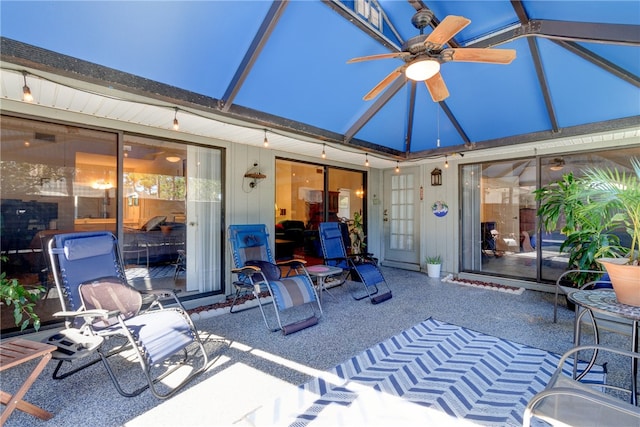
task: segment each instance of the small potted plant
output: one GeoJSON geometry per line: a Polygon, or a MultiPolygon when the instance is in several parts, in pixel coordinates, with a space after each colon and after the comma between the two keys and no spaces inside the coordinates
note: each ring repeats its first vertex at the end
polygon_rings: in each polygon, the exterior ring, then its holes
{"type": "Polygon", "coordinates": [[[435,278],[439,278],[440,276],[442,260],[440,255],[436,255],[432,256],[427,256],[425,259],[425,263],[427,267],[427,273],[429,277],[435,278]]]}
{"type": "MultiPolygon", "coordinates": [[[[0,275],[0,302],[4,303],[8,308],[12,309],[15,323],[22,330],[26,329],[29,323],[33,322],[33,326],[36,331],[40,328],[40,318],[34,311],[35,305],[44,289],[40,286],[33,289],[28,289],[15,278],[8,279],[4,270],[0,275]]],[[[2,257],[0,261],[6,261],[7,257],[2,257]]]]}

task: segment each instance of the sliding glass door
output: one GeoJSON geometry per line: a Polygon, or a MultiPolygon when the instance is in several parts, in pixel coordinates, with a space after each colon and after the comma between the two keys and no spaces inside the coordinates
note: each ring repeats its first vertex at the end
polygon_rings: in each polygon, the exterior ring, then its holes
{"type": "MultiPolygon", "coordinates": [[[[223,292],[223,225],[224,151],[216,148],[189,145],[176,141],[3,116],[0,141],[0,228],[2,265],[0,270],[33,290],[41,285],[45,291],[34,308],[44,324],[60,322],[52,316],[60,307],[47,256],[47,244],[55,234],[88,231],[109,231],[118,236],[128,282],[139,289],[175,289],[182,298],[195,298],[223,292]]],[[[16,332],[11,310],[2,309],[2,332],[16,332]]]]}
{"type": "Polygon", "coordinates": [[[566,174],[571,173],[578,178],[587,167],[608,167],[631,172],[630,157],[639,155],[638,147],[525,159],[510,160],[463,165],[460,170],[461,178],[460,190],[462,207],[460,266],[461,271],[487,274],[548,283],[553,283],[568,266],[568,254],[560,249],[566,238],[560,231],[563,225],[562,219],[557,230],[542,230],[538,228],[537,206],[534,194],[535,189],[558,181],[566,174]]]}
{"type": "Polygon", "coordinates": [[[362,172],[283,159],[276,159],[276,185],[275,204],[276,234],[275,238],[276,258],[283,259],[294,257],[307,259],[311,263],[322,263],[322,256],[318,232],[319,223],[327,221],[331,222],[340,221],[349,224],[353,219],[354,213],[364,214],[365,182],[365,174],[362,172]]]}

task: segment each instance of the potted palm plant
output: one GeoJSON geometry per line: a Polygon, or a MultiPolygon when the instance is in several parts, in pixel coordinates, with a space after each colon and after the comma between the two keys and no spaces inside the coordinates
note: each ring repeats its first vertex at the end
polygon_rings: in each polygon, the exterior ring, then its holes
{"type": "MultiPolygon", "coordinates": [[[[640,306],[640,269],[638,265],[640,250],[640,159],[632,158],[631,163],[635,173],[631,174],[616,169],[588,167],[583,170],[584,175],[577,178],[570,174],[566,174],[561,181],[542,188],[536,191],[536,199],[541,203],[538,212],[546,229],[555,230],[561,216],[565,218],[565,224],[561,231],[568,236],[560,249],[569,253],[569,267],[585,270],[599,270],[599,263],[605,267],[610,276],[618,301],[627,304],[640,306]],[[620,241],[620,233],[630,235],[630,245],[622,245],[620,241]],[[632,272],[631,278],[621,279],[618,275],[621,270],[632,272]]],[[[573,278],[577,286],[595,279],[588,274],[582,273],[573,278]]]]}
{"type": "Polygon", "coordinates": [[[584,183],[572,173],[564,174],[561,180],[542,187],[534,192],[536,199],[540,204],[537,214],[541,219],[540,226],[546,231],[558,231],[567,236],[559,248],[560,251],[569,255],[567,270],[582,270],[568,274],[565,278],[563,286],[580,288],[585,284],[598,278],[599,274],[593,271],[603,270],[596,260],[598,256],[614,257],[620,252],[619,239],[617,235],[609,231],[616,227],[610,216],[602,216],[599,212],[583,210],[585,200],[581,197],[584,193],[584,183]],[[565,219],[563,225],[559,226],[561,219],[565,219]]]}
{"type": "Polygon", "coordinates": [[[619,302],[630,305],[640,306],[640,159],[635,157],[630,160],[635,173],[620,172],[616,169],[606,168],[587,168],[583,179],[585,204],[580,209],[587,214],[599,214],[610,218],[614,227],[624,230],[631,238],[629,246],[624,248],[621,257],[606,257],[608,247],[601,248],[597,256],[608,272],[619,302]]]}

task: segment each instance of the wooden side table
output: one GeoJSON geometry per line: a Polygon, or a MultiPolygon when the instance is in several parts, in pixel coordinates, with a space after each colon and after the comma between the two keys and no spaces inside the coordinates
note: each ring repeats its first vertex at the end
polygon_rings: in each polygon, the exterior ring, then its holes
{"type": "Polygon", "coordinates": [[[19,338],[16,338],[0,343],[0,372],[37,358],[41,359],[29,376],[14,395],[0,391],[0,403],[7,405],[0,418],[0,426],[5,424],[10,415],[16,408],[44,420],[48,420],[53,417],[53,414],[37,406],[22,400],[26,393],[52,357],[52,352],[58,348],[51,345],[19,338]]]}

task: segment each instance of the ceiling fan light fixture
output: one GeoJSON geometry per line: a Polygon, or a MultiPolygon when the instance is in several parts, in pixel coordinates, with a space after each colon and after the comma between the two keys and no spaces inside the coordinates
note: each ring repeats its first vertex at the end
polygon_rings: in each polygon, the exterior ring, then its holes
{"type": "Polygon", "coordinates": [[[408,78],[415,81],[424,81],[429,79],[439,72],[440,68],[440,64],[438,61],[431,59],[424,59],[415,61],[409,65],[406,69],[405,73],[408,78]]]}
{"type": "Polygon", "coordinates": [[[550,167],[550,170],[555,171],[559,171],[563,169],[565,165],[565,162],[563,158],[555,158],[553,162],[550,167]]]}

